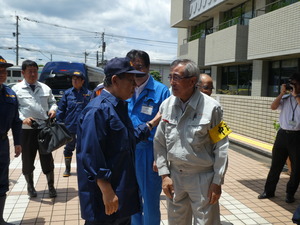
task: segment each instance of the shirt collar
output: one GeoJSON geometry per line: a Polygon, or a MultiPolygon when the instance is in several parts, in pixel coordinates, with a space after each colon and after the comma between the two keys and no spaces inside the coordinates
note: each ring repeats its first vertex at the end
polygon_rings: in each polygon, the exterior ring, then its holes
{"type": "Polygon", "coordinates": [[[111,94],[108,90],[104,89],[103,90],[101,93],[102,97],[103,95],[103,98],[107,99],[115,108],[121,101],[123,105],[124,104],[127,103],[123,100],[118,98],[111,94]]]}
{"type": "MultiPolygon", "coordinates": [[[[24,78],[25,83],[27,87],[31,87],[28,85],[30,85],[24,78]]],[[[36,85],[37,87],[37,82],[36,82],[32,85],[36,85]]]]}
{"type": "Polygon", "coordinates": [[[141,85],[139,87],[135,87],[135,94],[136,100],[140,94],[144,89],[148,82],[150,78],[150,75],[148,75],[148,79],[141,85]]]}

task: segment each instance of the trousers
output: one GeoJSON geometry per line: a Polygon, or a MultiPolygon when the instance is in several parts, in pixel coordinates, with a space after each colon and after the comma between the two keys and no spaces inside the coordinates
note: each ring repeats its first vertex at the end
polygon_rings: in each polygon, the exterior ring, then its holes
{"type": "Polygon", "coordinates": [[[75,151],[76,143],[76,134],[72,134],[74,133],[71,134],[73,139],[68,143],[66,145],[64,149],[64,157],[72,157],[73,153],[74,149],[75,151]]]}
{"type": "Polygon", "coordinates": [[[130,221],[131,221],[130,217],[123,217],[125,218],[121,218],[110,220],[105,221],[101,222],[93,222],[85,221],[85,225],[130,225],[130,221]]]}
{"type": "Polygon", "coordinates": [[[6,194],[6,193],[9,189],[9,176],[8,178],[9,172],[10,155],[9,152],[9,142],[7,137],[4,139],[0,139],[0,196],[2,196],[6,194]]]}
{"type": "Polygon", "coordinates": [[[167,198],[167,203],[168,219],[169,225],[187,225],[192,224],[192,218],[194,218],[194,225],[220,225],[220,213],[219,202],[213,205],[209,204],[208,191],[213,178],[214,172],[197,172],[185,171],[173,169],[171,167],[171,178],[173,182],[174,191],[174,195],[172,199],[167,198]]]}
{"type": "Polygon", "coordinates": [[[275,194],[276,187],[280,177],[280,175],[285,164],[287,158],[289,155],[291,163],[292,171],[290,175],[290,178],[286,186],[286,193],[287,193],[293,196],[297,190],[300,180],[300,131],[296,132],[280,129],[277,133],[275,142],[273,146],[271,167],[266,181],[265,188],[265,192],[268,194],[275,194]]]}
{"type": "Polygon", "coordinates": [[[154,159],[152,142],[146,142],[142,143],[139,143],[136,148],[135,155],[136,174],[140,192],[142,204],[142,212],[135,214],[131,217],[131,225],[160,225],[160,220],[161,216],[160,211],[160,196],[162,189],[162,183],[161,178],[158,173],[153,171],[153,165],[154,159]]]}
{"type": "MultiPolygon", "coordinates": [[[[40,129],[22,129],[21,143],[22,147],[22,171],[23,175],[30,174],[34,171],[35,167],[34,168],[34,163],[39,146],[38,145],[38,134],[40,131],[40,129]]],[[[40,161],[43,173],[46,174],[54,170],[54,162],[53,158],[52,153],[48,154],[40,154],[39,152],[40,161]]]]}

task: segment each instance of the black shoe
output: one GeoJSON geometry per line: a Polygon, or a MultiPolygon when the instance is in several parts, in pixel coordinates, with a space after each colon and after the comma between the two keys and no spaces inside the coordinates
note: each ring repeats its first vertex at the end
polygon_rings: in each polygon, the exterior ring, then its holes
{"type": "Polygon", "coordinates": [[[285,202],[287,203],[291,203],[295,202],[295,200],[294,195],[288,194],[286,196],[285,202]]]}
{"type": "Polygon", "coordinates": [[[274,194],[268,194],[264,191],[263,193],[258,196],[258,199],[262,199],[271,198],[275,196],[274,194]]]}
{"type": "Polygon", "coordinates": [[[49,188],[49,198],[53,198],[57,197],[57,193],[54,187],[52,186],[50,187],[49,188]]]}
{"type": "Polygon", "coordinates": [[[30,198],[32,198],[37,197],[37,193],[34,187],[28,187],[27,189],[27,193],[30,198]]]}

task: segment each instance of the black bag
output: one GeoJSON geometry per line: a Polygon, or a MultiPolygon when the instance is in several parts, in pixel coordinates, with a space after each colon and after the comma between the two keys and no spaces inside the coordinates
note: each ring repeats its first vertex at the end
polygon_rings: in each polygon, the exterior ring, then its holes
{"type": "Polygon", "coordinates": [[[41,154],[48,154],[66,144],[71,141],[72,141],[72,137],[70,133],[67,129],[64,124],[60,123],[58,123],[54,120],[48,119],[45,127],[39,132],[38,137],[39,150],[41,154]]]}

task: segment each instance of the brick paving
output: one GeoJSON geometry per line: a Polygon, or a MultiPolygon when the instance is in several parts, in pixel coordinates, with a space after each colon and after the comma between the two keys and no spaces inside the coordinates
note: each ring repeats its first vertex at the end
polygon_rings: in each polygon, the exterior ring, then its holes
{"type": "MultiPolygon", "coordinates": [[[[235,151],[230,148],[229,153],[229,165],[223,188],[222,196],[220,200],[221,210],[221,220],[223,225],[227,225],[231,224],[238,225],[250,225],[254,224],[263,225],[272,224],[276,225],[293,224],[291,220],[293,212],[300,203],[300,193],[295,193],[296,202],[289,204],[285,203],[285,187],[289,177],[285,172],[282,173],[277,189],[275,198],[261,200],[257,199],[258,194],[262,191],[269,168],[269,165],[258,161],[235,151]]],[[[84,223],[80,216],[80,212],[76,172],[76,160],[73,156],[72,167],[72,175],[67,178],[63,177],[64,168],[63,147],[53,153],[55,164],[55,186],[59,195],[54,199],[49,199],[45,175],[42,174],[38,155],[35,164],[36,168],[34,174],[35,186],[38,194],[37,198],[29,199],[27,195],[26,183],[21,171],[21,157],[14,158],[13,148],[11,145],[10,183],[10,187],[4,213],[4,217],[9,222],[16,224],[51,225],[83,225],[84,223]]],[[[162,216],[161,225],[168,225],[167,218],[165,195],[162,193],[160,207],[162,216]]],[[[257,144],[256,140],[245,139],[241,140],[247,144],[257,144]]],[[[260,144],[264,144],[261,148],[265,148],[265,142],[260,144]]],[[[10,140],[12,138],[10,133],[10,140]]]]}

